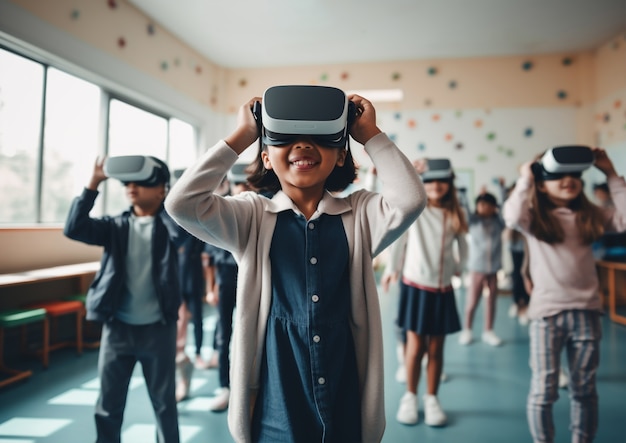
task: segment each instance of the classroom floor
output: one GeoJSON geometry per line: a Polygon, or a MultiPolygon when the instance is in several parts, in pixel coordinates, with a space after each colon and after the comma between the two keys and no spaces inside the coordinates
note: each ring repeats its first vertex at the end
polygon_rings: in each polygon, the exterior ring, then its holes
{"type": "MultiPolygon", "coordinates": [[[[499,297],[495,330],[505,342],[502,347],[494,348],[477,341],[466,347],[458,345],[458,334],[449,336],[446,342],[444,371],[449,379],[440,386],[440,401],[449,418],[448,426],[440,428],[428,427],[421,422],[414,426],[400,425],[395,419],[397,405],[405,387],[394,380],[397,364],[393,323],[397,299],[397,290],[380,296],[384,322],[386,374],[385,379],[387,425],[383,443],[415,442],[444,443],[526,443],[530,441],[525,414],[525,402],[529,384],[530,371],[528,365],[528,331],[506,315],[512,299],[504,295],[499,297]]],[[[83,443],[95,441],[93,411],[97,393],[97,350],[87,350],[79,358],[71,349],[52,352],[50,367],[44,371],[37,369],[37,362],[28,362],[37,372],[30,379],[0,390],[0,443],[83,443]]],[[[596,443],[625,443],[624,412],[626,393],[626,327],[613,324],[606,316],[603,320],[604,332],[598,382],[600,413],[600,424],[596,443]]],[[[218,384],[216,370],[196,370],[193,376],[191,398],[179,404],[181,443],[232,443],[226,424],[226,413],[215,413],[207,411],[207,402],[218,384]]],[[[154,419],[139,367],[138,366],[129,391],[122,439],[123,443],[154,443],[154,419]]],[[[566,390],[561,390],[561,397],[554,407],[557,437],[556,442],[569,442],[569,399],[566,390]]],[[[209,346],[213,338],[214,312],[206,305],[205,342],[209,346]]],[[[482,306],[475,321],[475,337],[479,334],[482,323],[482,306]]],[[[459,311],[463,310],[464,290],[459,288],[457,295],[459,311]]],[[[419,390],[420,398],[424,391],[423,378],[419,390]]],[[[207,346],[205,357],[211,355],[207,346]]]]}

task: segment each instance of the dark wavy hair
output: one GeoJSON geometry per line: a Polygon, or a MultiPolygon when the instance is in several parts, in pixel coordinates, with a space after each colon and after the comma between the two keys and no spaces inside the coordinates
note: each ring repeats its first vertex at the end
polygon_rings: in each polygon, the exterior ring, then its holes
{"type": "MultiPolygon", "coordinates": [[[[255,160],[247,168],[248,175],[247,179],[251,186],[257,191],[275,193],[281,189],[280,181],[273,170],[266,169],[262,160],[261,153],[268,147],[259,140],[259,149],[255,160]]],[[[357,176],[358,167],[355,162],[351,152],[348,139],[346,148],[347,152],[343,166],[336,166],[327,179],[325,183],[325,189],[331,192],[338,192],[343,190],[353,183],[357,176]]],[[[344,149],[342,148],[334,148],[324,147],[321,149],[344,149]]]]}

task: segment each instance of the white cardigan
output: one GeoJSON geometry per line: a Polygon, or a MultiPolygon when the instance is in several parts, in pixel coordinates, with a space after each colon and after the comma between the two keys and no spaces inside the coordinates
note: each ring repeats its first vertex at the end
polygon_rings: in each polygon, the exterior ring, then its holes
{"type": "MultiPolygon", "coordinates": [[[[200,239],[232,252],[239,265],[233,344],[231,356],[231,396],[228,415],[229,430],[236,442],[249,442],[252,410],[259,381],[260,362],[263,354],[266,324],[270,307],[272,288],[269,252],[278,212],[295,206],[283,192],[278,192],[271,200],[252,192],[247,192],[234,197],[222,197],[213,193],[238,156],[224,141],[220,141],[195,164],[186,171],[169,193],[165,203],[166,209],[181,226],[200,239]]],[[[424,208],[426,199],[422,182],[409,161],[386,135],[379,134],[366,143],[365,148],[374,163],[383,186],[381,194],[360,190],[342,198],[335,198],[328,192],[318,206],[318,212],[341,215],[349,245],[351,269],[350,280],[352,296],[351,327],[355,346],[362,407],[362,441],[380,442],[385,426],[383,379],[383,346],[380,310],[372,264],[372,258],[393,242],[414,221],[424,208]]]]}

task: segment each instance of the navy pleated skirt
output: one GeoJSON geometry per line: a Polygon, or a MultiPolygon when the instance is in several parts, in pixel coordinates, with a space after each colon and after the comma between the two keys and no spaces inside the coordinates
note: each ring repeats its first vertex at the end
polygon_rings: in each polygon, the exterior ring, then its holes
{"type": "Polygon", "coordinates": [[[418,288],[400,282],[400,297],[397,321],[399,329],[410,330],[421,335],[445,335],[457,332],[461,329],[455,298],[454,290],[434,291],[418,288]]]}

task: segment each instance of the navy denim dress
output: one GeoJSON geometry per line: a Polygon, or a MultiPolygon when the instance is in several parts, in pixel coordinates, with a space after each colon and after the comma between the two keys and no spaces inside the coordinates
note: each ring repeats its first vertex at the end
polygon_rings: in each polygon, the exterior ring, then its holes
{"type": "Polygon", "coordinates": [[[349,250],[341,216],[323,214],[318,218],[307,222],[304,217],[290,210],[279,213],[270,251],[273,292],[261,372],[260,387],[253,415],[252,438],[254,442],[316,442],[361,442],[361,408],[354,346],[350,326],[349,250]]]}

